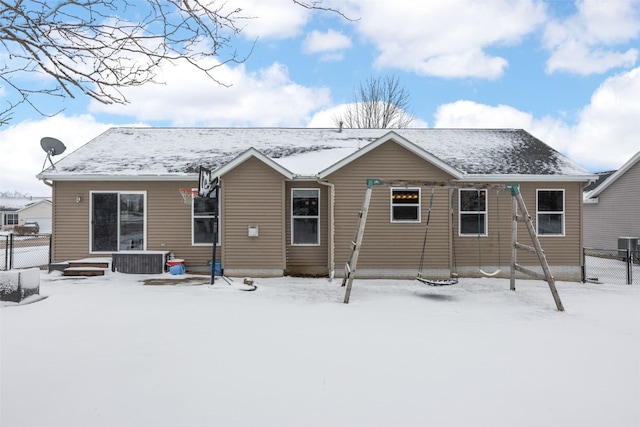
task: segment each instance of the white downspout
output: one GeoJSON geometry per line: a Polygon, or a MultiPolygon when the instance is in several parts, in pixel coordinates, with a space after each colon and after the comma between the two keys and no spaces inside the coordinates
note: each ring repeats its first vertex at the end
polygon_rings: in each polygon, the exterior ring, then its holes
{"type": "Polygon", "coordinates": [[[327,186],[329,189],[329,217],[328,221],[329,229],[329,236],[330,240],[329,247],[329,280],[332,281],[335,276],[335,188],[334,184],[316,179],[317,183],[327,186]]]}

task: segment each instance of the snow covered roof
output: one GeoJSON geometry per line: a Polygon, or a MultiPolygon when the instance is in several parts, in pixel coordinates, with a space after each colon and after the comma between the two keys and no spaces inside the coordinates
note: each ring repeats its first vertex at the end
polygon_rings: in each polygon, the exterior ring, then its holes
{"type": "Polygon", "coordinates": [[[593,179],[592,174],[522,129],[393,129],[346,129],[288,128],[141,128],[124,127],[110,129],[89,142],[39,174],[37,178],[50,180],[149,179],[194,180],[201,165],[216,171],[253,148],[296,176],[318,176],[323,171],[329,171],[358,157],[358,152],[370,144],[379,144],[389,139],[394,139],[432,163],[445,168],[458,179],[484,178],[529,177],[580,180],[593,179]]]}
{"type": "Polygon", "coordinates": [[[51,201],[49,198],[37,197],[0,197],[0,211],[12,212],[13,211],[18,211],[35,204],[46,202],[51,203],[51,201]]]}

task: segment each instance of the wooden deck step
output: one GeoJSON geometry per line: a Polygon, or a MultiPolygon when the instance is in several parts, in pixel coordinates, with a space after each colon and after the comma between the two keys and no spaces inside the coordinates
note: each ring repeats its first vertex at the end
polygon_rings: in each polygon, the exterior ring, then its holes
{"type": "Polygon", "coordinates": [[[63,270],[63,276],[85,276],[87,277],[92,276],[104,276],[105,272],[105,268],[93,267],[69,267],[63,270]]]}
{"type": "Polygon", "coordinates": [[[69,261],[68,268],[93,268],[108,269],[110,265],[108,261],[96,260],[97,261],[83,260],[77,261],[69,261]]]}

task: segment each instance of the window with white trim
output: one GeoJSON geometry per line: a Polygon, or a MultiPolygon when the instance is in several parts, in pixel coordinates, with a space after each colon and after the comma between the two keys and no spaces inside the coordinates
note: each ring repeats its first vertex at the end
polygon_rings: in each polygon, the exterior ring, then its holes
{"type": "Polygon", "coordinates": [[[464,235],[487,236],[487,202],[486,204],[487,191],[484,189],[479,190],[475,189],[459,189],[459,235],[464,236],[464,235]]]}
{"type": "Polygon", "coordinates": [[[292,190],[291,197],[291,237],[293,245],[320,245],[319,224],[320,219],[319,214],[319,207],[320,189],[305,189],[297,188],[292,190]]]}
{"type": "Polygon", "coordinates": [[[421,218],[420,214],[421,210],[421,201],[420,188],[391,188],[391,222],[420,222],[421,218]]]}
{"type": "Polygon", "coordinates": [[[19,222],[19,215],[16,213],[5,213],[4,216],[4,224],[2,225],[17,225],[19,222]]]}
{"type": "Polygon", "coordinates": [[[219,230],[219,207],[218,198],[208,198],[194,197],[192,200],[192,244],[197,245],[201,244],[206,245],[211,245],[215,240],[218,245],[220,241],[219,230]]]}
{"type": "Polygon", "coordinates": [[[537,189],[537,216],[536,220],[537,234],[541,236],[550,236],[548,235],[560,236],[564,236],[564,221],[565,213],[564,190],[553,190],[537,189]]]}

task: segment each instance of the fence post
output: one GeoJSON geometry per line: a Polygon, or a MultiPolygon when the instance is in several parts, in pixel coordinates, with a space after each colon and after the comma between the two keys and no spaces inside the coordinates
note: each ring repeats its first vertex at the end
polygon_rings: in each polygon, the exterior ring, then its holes
{"type": "Polygon", "coordinates": [[[584,246],[582,249],[582,258],[581,275],[581,279],[582,283],[586,283],[586,250],[584,246]]]}
{"type": "Polygon", "coordinates": [[[9,235],[7,235],[3,237],[5,237],[4,248],[4,269],[7,270],[9,269],[8,262],[9,264],[9,235]]]}
{"type": "Polygon", "coordinates": [[[11,270],[13,266],[14,250],[13,251],[14,239],[14,234],[10,232],[9,237],[9,243],[8,247],[9,257],[7,267],[8,270],[11,270]]]}
{"type": "Polygon", "coordinates": [[[627,284],[630,285],[632,284],[632,274],[633,266],[632,253],[629,247],[627,247],[626,252],[626,269],[627,273],[626,276],[627,280],[627,284]]]}
{"type": "Polygon", "coordinates": [[[52,272],[51,271],[52,257],[52,234],[49,234],[49,242],[48,261],[48,273],[52,272]]]}

